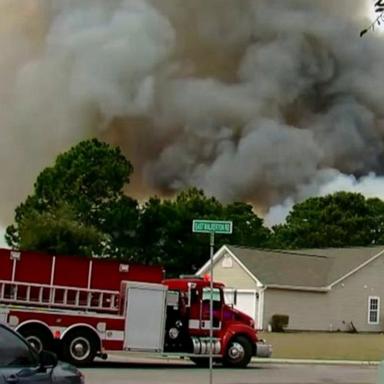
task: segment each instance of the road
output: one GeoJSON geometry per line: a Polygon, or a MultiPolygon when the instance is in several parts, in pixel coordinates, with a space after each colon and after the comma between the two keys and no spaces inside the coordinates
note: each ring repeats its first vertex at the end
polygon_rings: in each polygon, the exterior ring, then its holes
{"type": "MultiPolygon", "coordinates": [[[[259,383],[270,384],[384,384],[384,381],[378,382],[378,366],[350,365],[334,365],[290,364],[257,363],[251,365],[246,369],[237,370],[218,367],[214,369],[213,378],[214,384],[255,384],[259,383]]],[[[86,384],[189,384],[200,384],[209,383],[208,369],[197,368],[187,361],[169,362],[142,361],[140,362],[106,362],[96,363],[91,367],[82,369],[86,379],[86,384]]]]}

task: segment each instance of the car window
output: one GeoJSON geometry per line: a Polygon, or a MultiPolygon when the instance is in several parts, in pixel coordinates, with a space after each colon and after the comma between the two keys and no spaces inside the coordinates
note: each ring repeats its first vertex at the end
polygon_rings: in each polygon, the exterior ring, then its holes
{"type": "Polygon", "coordinates": [[[5,328],[0,326],[0,367],[19,367],[34,366],[38,364],[38,359],[37,355],[22,339],[12,332],[5,328]]]}

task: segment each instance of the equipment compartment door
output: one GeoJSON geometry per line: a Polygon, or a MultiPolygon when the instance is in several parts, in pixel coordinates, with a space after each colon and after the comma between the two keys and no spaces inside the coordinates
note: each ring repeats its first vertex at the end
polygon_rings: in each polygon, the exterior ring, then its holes
{"type": "Polygon", "coordinates": [[[155,352],[162,352],[164,343],[165,322],[166,310],[166,296],[167,288],[161,284],[127,283],[126,304],[126,311],[125,332],[124,349],[131,350],[155,352]]]}
{"type": "Polygon", "coordinates": [[[0,308],[0,324],[1,322],[6,323],[7,321],[9,310],[8,310],[4,308],[0,308]]]}

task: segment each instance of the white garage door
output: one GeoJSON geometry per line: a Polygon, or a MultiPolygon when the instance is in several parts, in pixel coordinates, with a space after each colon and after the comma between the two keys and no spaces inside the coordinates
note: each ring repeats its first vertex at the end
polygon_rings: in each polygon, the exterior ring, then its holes
{"type": "Polygon", "coordinates": [[[240,311],[245,313],[254,319],[257,325],[257,320],[258,304],[257,295],[255,290],[243,290],[239,289],[235,291],[234,289],[225,289],[224,293],[226,302],[234,304],[234,308],[240,311]]]}

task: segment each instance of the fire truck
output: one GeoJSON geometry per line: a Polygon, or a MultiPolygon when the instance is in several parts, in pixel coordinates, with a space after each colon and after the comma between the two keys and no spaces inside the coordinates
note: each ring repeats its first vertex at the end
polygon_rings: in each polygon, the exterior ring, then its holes
{"type": "Polygon", "coordinates": [[[154,353],[170,356],[187,356],[198,365],[206,365],[210,355],[218,362],[231,367],[246,367],[252,356],[269,357],[272,351],[271,346],[259,338],[252,318],[225,303],[222,283],[213,282],[213,292],[210,281],[192,276],[173,279],[164,279],[165,273],[161,267],[128,264],[114,260],[68,256],[57,256],[34,252],[0,249],[0,321],[7,323],[21,334],[38,350],[53,350],[64,360],[77,365],[89,364],[96,357],[107,359],[107,351],[124,351],[154,353]],[[212,320],[213,338],[210,337],[211,321],[210,303],[211,297],[213,303],[212,320]]]}

